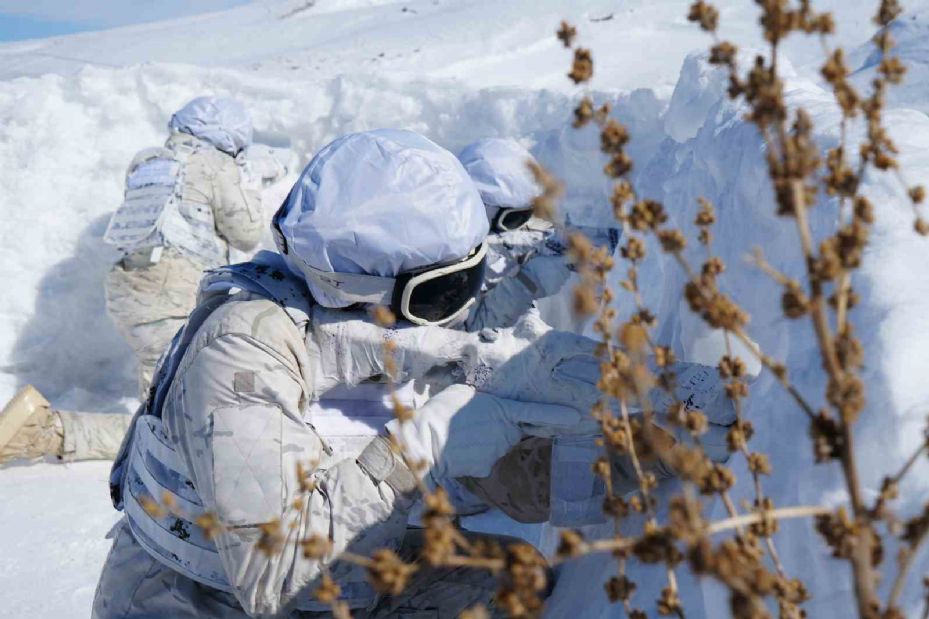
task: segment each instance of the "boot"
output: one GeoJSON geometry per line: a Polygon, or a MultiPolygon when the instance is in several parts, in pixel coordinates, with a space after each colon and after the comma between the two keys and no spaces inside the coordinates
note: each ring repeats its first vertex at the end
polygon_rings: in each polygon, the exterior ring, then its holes
{"type": "Polygon", "coordinates": [[[57,412],[52,410],[48,401],[32,385],[26,385],[7,403],[0,414],[0,464],[16,459],[34,459],[49,455],[57,456],[61,454],[64,443],[64,431],[57,412]]]}

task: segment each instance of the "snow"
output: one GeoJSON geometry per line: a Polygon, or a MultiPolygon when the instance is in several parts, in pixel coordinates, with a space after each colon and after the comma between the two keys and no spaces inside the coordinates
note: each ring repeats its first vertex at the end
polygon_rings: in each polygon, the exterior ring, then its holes
{"type": "Polygon", "coordinates": [[[0,513],[0,543],[4,558],[0,565],[0,581],[3,590],[0,617],[11,619],[27,617],[88,617],[100,568],[111,543],[105,536],[119,518],[109,505],[107,486],[109,463],[90,462],[73,465],[42,464],[6,467],[0,475],[0,492],[4,498],[0,513]]]}
{"type": "MultiPolygon", "coordinates": [[[[692,140],[680,143],[668,140],[641,178],[645,194],[662,200],[680,226],[691,227],[700,195],[712,198],[720,216],[715,248],[730,267],[723,278],[725,288],[751,313],[750,332],[763,349],[786,361],[796,387],[821,406],[824,381],[810,323],[789,321],[770,300],[778,296],[777,284],[742,262],[755,246],[764,246],[767,260],[790,276],[799,277],[802,266],[793,221],[777,218],[757,131],[740,119],[745,110],[719,100],[692,140]]],[[[873,173],[867,176],[863,189],[876,205],[877,216],[865,262],[854,284],[863,301],[852,314],[856,330],[870,356],[863,375],[869,387],[868,406],[856,429],[860,473],[872,498],[884,474],[897,468],[921,441],[929,390],[923,378],[929,368],[923,352],[929,340],[929,324],[914,313],[926,307],[929,283],[914,265],[929,258],[929,245],[912,231],[913,214],[904,190],[892,174],[873,173]]],[[[844,498],[843,483],[835,467],[814,466],[812,451],[805,439],[806,419],[770,375],[764,375],[754,386],[748,414],[757,431],[751,449],[771,454],[775,473],[764,485],[780,505],[830,503],[844,498]]],[[[805,606],[810,616],[839,618],[854,614],[841,598],[851,585],[806,522],[784,523],[776,540],[789,573],[813,584],[814,599],[805,606]]],[[[901,166],[908,179],[924,179],[929,172],[925,143],[929,136],[929,118],[918,111],[895,109],[887,113],[887,123],[901,152],[901,166]]],[[[821,86],[800,77],[788,81],[788,103],[811,111],[819,144],[825,147],[835,144],[839,134],[839,113],[821,86]]],[[[671,318],[666,324],[688,325],[673,318],[674,313],[689,314],[672,292],[680,287],[680,273],[654,260],[642,276],[647,280],[659,273],[678,282],[664,286],[660,302],[671,318]]],[[[921,506],[926,490],[926,466],[921,463],[901,496],[901,512],[912,513],[921,506]]],[[[822,199],[812,214],[814,238],[822,238],[835,223],[835,204],[822,199]]],[[[743,462],[734,467],[741,482],[735,490],[736,502],[753,497],[743,462]]],[[[706,609],[720,608],[724,601],[720,593],[704,591],[706,609]]],[[[851,140],[859,139],[862,128],[858,122],[850,127],[851,140]]],[[[698,248],[692,248],[693,261],[701,260],[698,248]]],[[[723,517],[722,507],[714,506],[715,516],[723,517]]],[[[675,336],[684,340],[683,328],[675,336]]]]}
{"type": "MultiPolygon", "coordinates": [[[[301,164],[326,142],[346,132],[388,126],[415,129],[454,151],[481,136],[516,137],[569,184],[566,210],[575,223],[602,223],[607,184],[595,130],[570,129],[571,103],[581,93],[564,77],[570,57],[551,34],[564,17],[577,24],[581,40],[595,55],[594,98],[613,101],[616,114],[630,126],[637,177],[646,196],[661,199],[681,226],[690,226],[699,195],[712,199],[720,213],[714,247],[730,265],[723,284],[753,314],[749,332],[773,355],[788,361],[800,391],[819,399],[823,381],[808,323],[790,323],[771,302],[774,285],[741,259],[756,245],[764,244],[770,262],[796,275],[798,249],[792,223],[775,217],[757,133],[741,119],[742,110],[723,100],[724,80],[703,62],[709,39],[684,19],[689,1],[526,0],[512,1],[263,0],[227,10],[111,30],[0,45],[0,310],[0,402],[31,381],[59,407],[93,411],[130,411],[135,406],[133,357],[103,312],[103,278],[116,256],[100,240],[109,214],[120,201],[124,169],[137,149],[161,143],[169,113],[197,94],[226,94],[242,99],[256,120],[258,142],[292,148],[301,164]]],[[[872,175],[865,186],[879,208],[871,244],[855,286],[864,300],[854,315],[857,331],[873,354],[868,363],[869,406],[858,429],[862,476],[870,489],[919,442],[929,398],[929,320],[929,281],[921,267],[929,258],[929,244],[912,234],[912,212],[893,177],[872,175]]],[[[97,575],[109,544],[103,537],[117,517],[108,504],[105,462],[68,465],[11,466],[0,470],[1,617],[87,615],[97,575]]],[[[779,505],[838,502],[845,496],[835,469],[813,465],[803,416],[768,376],[761,376],[748,413],[757,431],[751,448],[770,453],[776,473],[764,483],[779,505]]],[[[889,119],[907,178],[914,182],[929,176],[929,106],[926,2],[913,2],[912,13],[892,27],[912,74],[906,85],[891,93],[889,119]]],[[[851,613],[839,600],[850,586],[843,566],[831,560],[807,521],[784,523],[776,542],[788,571],[811,584],[810,616],[839,619],[851,613]]],[[[692,357],[710,355],[679,295],[681,276],[676,266],[653,255],[644,267],[645,298],[667,326],[662,335],[692,357]]],[[[818,42],[787,42],[790,103],[812,111],[821,144],[834,143],[838,134],[836,113],[817,77],[818,42]]],[[[614,568],[610,557],[595,557],[562,570],[549,616],[570,616],[583,600],[586,617],[623,616],[605,603],[601,583],[614,568]]],[[[814,6],[838,9],[840,36],[863,87],[873,70],[869,0],[827,0],[814,6]]],[[[723,33],[748,51],[759,46],[754,3],[721,1],[723,33]]],[[[711,583],[681,577],[682,592],[693,617],[727,615],[725,593],[711,583]]],[[[636,566],[639,604],[650,608],[664,581],[654,570],[636,566]]],[[[526,535],[550,548],[555,532],[485,520],[473,525],[526,535]]],[[[906,489],[902,506],[914,509],[925,496],[928,476],[922,468],[906,489]]],[[[813,224],[819,236],[834,222],[835,208],[825,203],[814,211],[813,224]]],[[[294,176],[265,191],[267,212],[275,211],[294,176]]],[[[737,500],[752,497],[744,465],[737,464],[737,500]]],[[[548,315],[564,314],[565,297],[547,303],[548,315]]],[[[920,595],[914,580],[905,597],[912,605],[920,595]]]]}

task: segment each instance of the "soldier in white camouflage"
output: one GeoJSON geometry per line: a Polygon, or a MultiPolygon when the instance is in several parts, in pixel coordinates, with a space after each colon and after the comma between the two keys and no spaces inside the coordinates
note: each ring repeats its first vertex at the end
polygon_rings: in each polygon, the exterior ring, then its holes
{"type": "MultiPolygon", "coordinates": [[[[596,246],[607,247],[612,254],[618,244],[620,230],[552,224],[533,217],[532,201],[541,191],[529,168],[539,164],[528,150],[512,138],[485,138],[466,146],[458,156],[478,190],[485,206],[490,226],[485,281],[483,296],[473,307],[464,326],[468,330],[507,327],[530,315],[542,319],[536,303],[559,294],[568,282],[572,270],[566,253],[568,235],[581,232],[596,246]]],[[[547,438],[530,437],[519,443],[495,464],[490,475],[484,478],[462,477],[449,485],[457,509],[461,514],[478,513],[491,507],[499,509],[520,523],[544,523],[551,515],[552,440],[547,438]]],[[[703,379],[679,386],[677,397],[706,412],[710,420],[710,432],[703,441],[715,459],[725,459],[727,453],[723,439],[734,413],[714,369],[694,362],[703,361],[689,355],[688,362],[676,365],[679,372],[703,379]],[[704,391],[696,397],[695,383],[704,391]]],[[[637,478],[629,458],[615,456],[611,458],[614,492],[621,495],[637,489],[637,478]]],[[[654,439],[664,444],[664,452],[675,448],[684,439],[655,426],[654,439]]],[[[661,481],[675,474],[665,461],[649,460],[645,466],[661,481]]],[[[553,325],[572,330],[579,326],[563,319],[553,325]]],[[[667,397],[656,391],[654,401],[667,397]]],[[[716,360],[708,359],[709,365],[716,365],[716,360]]]]}
{"type": "MultiPolygon", "coordinates": [[[[225,97],[198,97],[176,112],[169,122],[170,135],[163,148],[147,148],[136,155],[127,171],[125,200],[113,216],[104,239],[122,250],[124,256],[114,265],[105,282],[107,312],[136,355],[140,400],[145,401],[157,362],[196,304],[198,285],[204,271],[229,263],[231,250],[254,251],[265,229],[260,190],[262,180],[249,173],[245,152],[252,140],[252,123],[242,104],[225,97]]],[[[67,460],[113,458],[130,419],[128,415],[75,413],[55,410],[35,388],[27,385],[0,412],[0,461],[54,455],[67,460]]]]}
{"type": "MultiPolygon", "coordinates": [[[[197,289],[203,271],[229,263],[229,247],[245,252],[253,250],[261,239],[264,225],[259,188],[244,172],[244,152],[251,142],[252,128],[248,114],[239,102],[223,97],[201,97],[193,100],[172,116],[169,126],[172,132],[165,145],[167,151],[184,154],[183,175],[178,184],[175,209],[165,214],[161,233],[125,248],[124,256],[114,267],[106,281],[107,311],[135,353],[139,366],[140,400],[146,395],[158,360],[195,305],[197,289]]],[[[127,181],[146,160],[150,151],[142,151],[129,166],[127,181]]]]}

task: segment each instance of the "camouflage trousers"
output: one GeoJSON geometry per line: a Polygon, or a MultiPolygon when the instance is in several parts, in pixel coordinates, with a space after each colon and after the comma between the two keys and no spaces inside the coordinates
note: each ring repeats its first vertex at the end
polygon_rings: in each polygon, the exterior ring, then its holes
{"type": "Polygon", "coordinates": [[[133,415],[122,413],[105,414],[63,411],[56,411],[62,426],[63,434],[58,455],[65,462],[88,460],[113,460],[117,455],[123,439],[131,424],[133,415]]]}
{"type": "MultiPolygon", "coordinates": [[[[117,527],[117,533],[98,585],[92,611],[92,619],[128,619],[156,617],[170,617],[174,619],[195,619],[205,617],[216,619],[246,619],[247,615],[232,595],[200,584],[167,567],[151,556],[138,544],[124,519],[117,527]]],[[[504,617],[504,613],[492,605],[497,586],[496,577],[489,571],[465,567],[449,568],[435,568],[423,567],[417,571],[401,594],[396,596],[382,596],[368,609],[352,609],[353,619],[450,619],[458,617],[463,611],[476,605],[488,607],[492,617],[504,617]]],[[[421,554],[423,543],[422,529],[410,528],[399,550],[400,556],[406,561],[416,561],[421,554]]],[[[294,611],[286,615],[287,619],[329,619],[333,614],[326,612],[294,611]]],[[[508,537],[465,533],[472,542],[482,539],[507,544],[518,540],[508,537]]]]}
{"type": "Polygon", "coordinates": [[[108,275],[105,286],[107,312],[134,352],[138,363],[139,389],[140,399],[144,400],[147,395],[158,360],[169,345],[176,332],[183,326],[189,313],[195,306],[197,292],[203,268],[195,262],[171,249],[165,249],[161,258],[157,263],[133,268],[127,265],[128,259],[118,262],[108,275]]]}

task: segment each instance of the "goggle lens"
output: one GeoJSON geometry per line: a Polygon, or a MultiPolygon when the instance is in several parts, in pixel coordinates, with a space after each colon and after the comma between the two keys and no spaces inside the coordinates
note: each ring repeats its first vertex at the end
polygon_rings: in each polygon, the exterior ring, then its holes
{"type": "Polygon", "coordinates": [[[472,267],[424,281],[416,285],[409,294],[408,312],[416,317],[433,323],[440,322],[454,315],[480,293],[484,275],[484,259],[472,267]]]}
{"type": "Polygon", "coordinates": [[[501,209],[496,219],[496,228],[501,231],[511,231],[525,226],[534,214],[531,208],[523,209],[501,209]]]}

